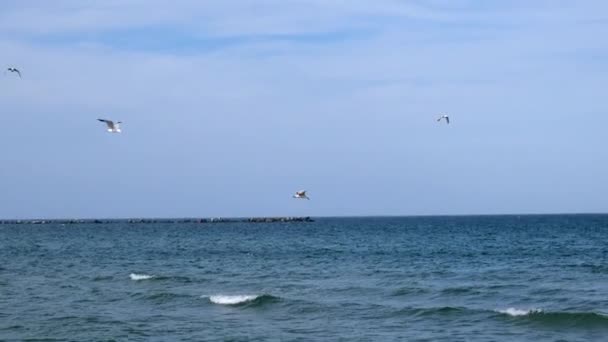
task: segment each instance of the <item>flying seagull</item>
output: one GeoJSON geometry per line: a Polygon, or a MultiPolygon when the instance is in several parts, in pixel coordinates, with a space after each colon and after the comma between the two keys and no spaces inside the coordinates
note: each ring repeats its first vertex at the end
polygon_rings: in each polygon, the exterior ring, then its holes
{"type": "Polygon", "coordinates": [[[306,191],[304,190],[300,191],[297,191],[293,197],[294,198],[301,199],[305,199],[310,200],[310,198],[308,196],[307,198],[306,191]]]}
{"type": "Polygon", "coordinates": [[[10,68],[7,68],[7,71],[16,73],[18,74],[20,78],[22,78],[21,75],[20,71],[17,69],[12,67],[8,67],[10,68]]]}
{"type": "Polygon", "coordinates": [[[111,133],[121,133],[120,124],[122,123],[119,121],[115,123],[113,121],[104,119],[98,119],[98,121],[103,122],[107,125],[108,129],[106,130],[111,133]]]}
{"type": "Polygon", "coordinates": [[[447,124],[451,123],[450,122],[449,116],[447,115],[441,115],[437,120],[438,122],[442,120],[443,119],[445,119],[447,124]]]}

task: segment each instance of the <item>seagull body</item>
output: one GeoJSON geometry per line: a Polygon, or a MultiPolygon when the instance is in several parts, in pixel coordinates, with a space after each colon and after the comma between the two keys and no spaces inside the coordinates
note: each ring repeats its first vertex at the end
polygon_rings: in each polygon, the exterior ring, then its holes
{"type": "Polygon", "coordinates": [[[294,198],[299,199],[303,199],[310,200],[309,196],[308,198],[305,190],[302,191],[297,191],[293,197],[294,198]]]}
{"type": "Polygon", "coordinates": [[[98,119],[98,121],[103,122],[107,125],[108,129],[106,130],[111,133],[121,133],[120,124],[122,123],[119,121],[115,123],[111,120],[102,119],[98,119]]]}
{"type": "Polygon", "coordinates": [[[450,122],[449,116],[447,115],[442,115],[436,120],[439,122],[443,119],[445,119],[447,124],[451,123],[450,122]]]}
{"type": "Polygon", "coordinates": [[[17,73],[21,79],[22,77],[20,71],[17,69],[12,67],[8,67],[10,68],[7,68],[7,72],[8,71],[12,73],[17,73]]]}

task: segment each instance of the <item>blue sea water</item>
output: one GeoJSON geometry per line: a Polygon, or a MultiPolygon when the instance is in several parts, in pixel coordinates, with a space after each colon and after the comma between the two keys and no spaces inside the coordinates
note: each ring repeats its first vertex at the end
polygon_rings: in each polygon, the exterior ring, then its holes
{"type": "Polygon", "coordinates": [[[0,340],[141,341],[603,341],[608,341],[608,215],[556,215],[548,216],[505,216],[321,218],[312,223],[131,224],[124,221],[112,224],[40,225],[0,225],[0,340]]]}

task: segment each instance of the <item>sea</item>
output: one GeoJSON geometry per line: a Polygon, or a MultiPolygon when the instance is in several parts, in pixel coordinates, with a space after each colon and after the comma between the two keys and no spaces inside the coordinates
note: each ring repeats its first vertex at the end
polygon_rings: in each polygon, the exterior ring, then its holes
{"type": "Polygon", "coordinates": [[[0,340],[5,341],[530,341],[608,341],[608,215],[511,215],[507,216],[464,216],[315,218],[315,222],[259,223],[131,223],[124,221],[102,224],[0,224],[0,340]]]}

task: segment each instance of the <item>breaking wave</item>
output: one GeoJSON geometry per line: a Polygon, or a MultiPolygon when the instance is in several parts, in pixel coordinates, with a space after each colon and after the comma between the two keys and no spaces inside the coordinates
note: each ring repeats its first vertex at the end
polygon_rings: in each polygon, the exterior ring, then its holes
{"type": "Polygon", "coordinates": [[[543,311],[540,309],[519,309],[511,307],[503,310],[496,310],[496,312],[514,317],[521,316],[525,316],[531,314],[540,313],[543,311]]]}
{"type": "Polygon", "coordinates": [[[496,310],[498,313],[527,320],[531,322],[552,325],[575,327],[595,327],[608,328],[608,314],[596,312],[571,312],[561,311],[551,312],[538,309],[525,309],[510,308],[503,310],[496,310]]]}
{"type": "Polygon", "coordinates": [[[264,295],[218,295],[208,296],[209,301],[214,304],[225,305],[237,306],[242,305],[254,306],[263,305],[263,304],[277,301],[279,298],[269,295],[262,294],[264,295]]]}
{"type": "Polygon", "coordinates": [[[154,278],[154,276],[153,275],[141,274],[131,273],[129,277],[130,277],[130,279],[135,281],[146,280],[154,278]]]}

